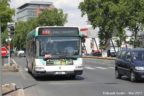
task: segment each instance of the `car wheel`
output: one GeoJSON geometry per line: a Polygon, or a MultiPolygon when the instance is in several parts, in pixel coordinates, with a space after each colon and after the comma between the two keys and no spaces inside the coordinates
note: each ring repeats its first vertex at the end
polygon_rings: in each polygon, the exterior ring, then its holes
{"type": "Polygon", "coordinates": [[[133,71],[130,73],[130,81],[134,82],[138,81],[137,80],[136,76],[133,71]]]}
{"type": "Polygon", "coordinates": [[[115,71],[115,77],[116,79],[120,79],[121,77],[121,75],[117,69],[115,71]]]}

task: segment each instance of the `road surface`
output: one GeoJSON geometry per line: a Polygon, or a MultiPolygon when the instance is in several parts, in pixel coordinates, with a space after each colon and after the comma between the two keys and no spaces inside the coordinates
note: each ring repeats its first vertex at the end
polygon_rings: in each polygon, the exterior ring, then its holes
{"type": "Polygon", "coordinates": [[[127,77],[123,77],[122,79],[115,79],[114,72],[114,61],[110,60],[104,60],[88,59],[84,59],[84,71],[83,75],[75,77],[77,78],[73,80],[67,78],[51,77],[45,77],[37,79],[36,79],[28,73],[26,67],[26,63],[25,58],[20,58],[16,57],[18,58],[13,58],[17,64],[19,64],[21,67],[22,71],[18,73],[4,73],[3,76],[3,83],[15,83],[17,84],[17,88],[24,88],[24,89],[26,96],[144,96],[144,81],[142,81],[135,83],[129,81],[127,77]]]}

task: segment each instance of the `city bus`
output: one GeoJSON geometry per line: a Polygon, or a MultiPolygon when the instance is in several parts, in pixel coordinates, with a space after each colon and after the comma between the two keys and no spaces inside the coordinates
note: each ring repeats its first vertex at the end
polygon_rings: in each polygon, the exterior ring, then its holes
{"type": "Polygon", "coordinates": [[[51,75],[65,75],[70,77],[75,78],[76,75],[81,75],[83,72],[83,68],[82,49],[82,40],[81,33],[78,27],[74,27],[50,26],[42,26],[34,29],[34,30],[27,34],[26,45],[26,60],[27,64],[28,72],[32,73],[32,75],[36,77],[40,76],[51,75]]]}

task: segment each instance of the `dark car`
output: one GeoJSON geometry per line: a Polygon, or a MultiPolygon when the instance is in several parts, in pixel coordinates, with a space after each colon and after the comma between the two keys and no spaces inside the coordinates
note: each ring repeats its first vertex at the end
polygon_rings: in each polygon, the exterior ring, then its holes
{"type": "Polygon", "coordinates": [[[121,51],[117,53],[117,57],[115,61],[115,76],[117,79],[122,78],[120,77],[124,75],[129,77],[132,82],[137,81],[141,79],[144,79],[144,48],[134,48],[132,49],[127,49],[121,50],[121,51]]]}
{"type": "Polygon", "coordinates": [[[112,57],[116,57],[116,52],[110,52],[110,56],[112,57]]]}

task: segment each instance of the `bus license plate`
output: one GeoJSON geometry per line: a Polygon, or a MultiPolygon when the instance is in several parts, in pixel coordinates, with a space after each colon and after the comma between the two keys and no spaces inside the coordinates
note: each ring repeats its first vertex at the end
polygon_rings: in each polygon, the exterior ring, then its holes
{"type": "Polygon", "coordinates": [[[66,72],[55,72],[56,75],[62,75],[66,74],[66,72]]]}

